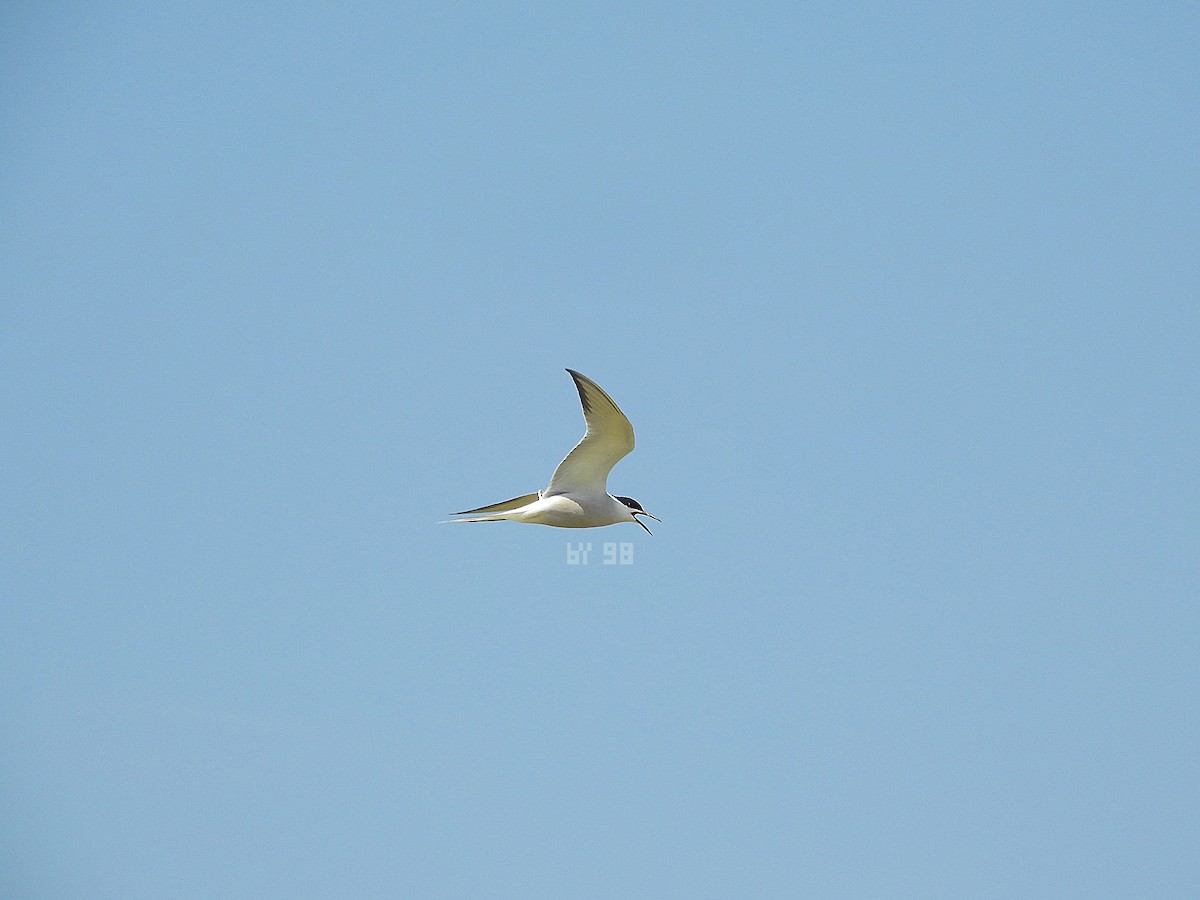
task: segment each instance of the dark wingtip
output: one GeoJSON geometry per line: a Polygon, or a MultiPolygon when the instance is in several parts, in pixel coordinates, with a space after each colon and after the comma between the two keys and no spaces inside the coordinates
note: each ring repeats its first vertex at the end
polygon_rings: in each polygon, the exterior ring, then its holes
{"type": "Polygon", "coordinates": [[[586,377],[568,367],[566,370],[571,376],[574,382],[578,392],[583,410],[586,414],[591,411],[591,404],[580,380],[586,377]]]}

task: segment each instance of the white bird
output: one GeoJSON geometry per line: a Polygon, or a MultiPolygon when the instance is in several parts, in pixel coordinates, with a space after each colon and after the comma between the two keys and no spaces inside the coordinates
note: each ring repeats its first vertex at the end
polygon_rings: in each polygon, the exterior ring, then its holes
{"type": "Polygon", "coordinates": [[[643,515],[661,522],[642,508],[635,499],[607,494],[606,483],[609,473],[616,463],[634,449],[634,434],[631,424],[607,393],[592,381],[574,370],[567,369],[578,390],[586,425],[584,437],[557,466],[546,488],[498,503],[453,514],[472,518],[449,520],[456,522],[490,522],[507,520],[571,528],[597,527],[632,522],[651,532],[636,516],[643,515]]]}

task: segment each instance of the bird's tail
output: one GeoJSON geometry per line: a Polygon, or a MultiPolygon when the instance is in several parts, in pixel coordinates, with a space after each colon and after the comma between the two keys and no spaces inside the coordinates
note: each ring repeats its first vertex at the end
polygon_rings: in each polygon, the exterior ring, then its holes
{"type": "MultiPolygon", "coordinates": [[[[486,506],[460,512],[452,513],[457,516],[466,515],[472,515],[480,513],[498,513],[518,509],[536,501],[540,496],[538,492],[528,494],[486,506]]],[[[474,520],[460,520],[463,521],[490,521],[494,520],[481,518],[474,520]]]]}
{"type": "Polygon", "coordinates": [[[469,516],[469,518],[459,518],[438,524],[445,524],[451,522],[486,522],[503,521],[512,517],[504,514],[519,509],[538,500],[540,496],[538,492],[528,494],[479,508],[453,513],[456,516],[469,516]],[[488,513],[491,515],[474,515],[480,513],[488,513]]]}

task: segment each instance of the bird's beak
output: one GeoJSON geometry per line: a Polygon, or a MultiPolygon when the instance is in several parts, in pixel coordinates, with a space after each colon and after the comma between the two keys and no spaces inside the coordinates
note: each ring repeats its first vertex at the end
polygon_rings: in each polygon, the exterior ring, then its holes
{"type": "Polygon", "coordinates": [[[652,535],[652,533],[645,524],[640,521],[641,520],[636,517],[640,515],[645,515],[658,522],[662,522],[658,518],[647,512],[639,510],[635,510],[632,512],[635,522],[650,534],[652,535]]]}

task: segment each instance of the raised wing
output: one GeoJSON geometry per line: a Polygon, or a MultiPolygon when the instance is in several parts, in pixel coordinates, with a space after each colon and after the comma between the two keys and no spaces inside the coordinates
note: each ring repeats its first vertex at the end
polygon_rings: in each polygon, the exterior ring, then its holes
{"type": "Polygon", "coordinates": [[[615,464],[634,448],[634,433],[630,423],[611,398],[594,382],[574,370],[566,369],[574,381],[579,394],[587,429],[581,440],[556,468],[546,489],[541,492],[543,497],[572,492],[605,492],[607,476],[615,464]]]}

